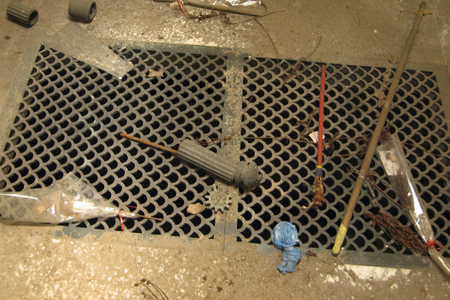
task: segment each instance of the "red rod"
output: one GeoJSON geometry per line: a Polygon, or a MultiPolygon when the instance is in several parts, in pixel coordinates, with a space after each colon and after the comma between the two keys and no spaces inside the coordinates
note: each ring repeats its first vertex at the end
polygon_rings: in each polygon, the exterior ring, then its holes
{"type": "Polygon", "coordinates": [[[322,66],[321,77],[321,83],[320,98],[319,119],[318,143],[318,165],[321,166],[322,164],[322,159],[323,137],[323,129],[324,107],[324,102],[325,86],[326,70],[325,65],[322,66]]]}

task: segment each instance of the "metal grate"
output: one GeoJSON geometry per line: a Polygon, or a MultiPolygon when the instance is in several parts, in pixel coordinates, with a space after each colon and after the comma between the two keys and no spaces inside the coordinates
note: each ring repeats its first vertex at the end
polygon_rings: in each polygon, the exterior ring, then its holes
{"type": "MultiPolygon", "coordinates": [[[[333,142],[335,152],[324,160],[325,205],[318,209],[302,210],[300,206],[307,206],[312,199],[312,187],[314,183],[317,149],[314,144],[303,142],[292,142],[306,136],[311,131],[317,131],[317,114],[308,126],[304,123],[319,105],[321,64],[307,62],[297,77],[284,83],[286,70],[290,70],[294,62],[283,61],[279,63],[275,60],[264,58],[246,58],[244,70],[244,93],[249,120],[242,131],[243,140],[241,146],[243,155],[256,161],[268,178],[259,188],[244,196],[239,203],[239,239],[264,244],[270,244],[272,229],[281,221],[293,222],[300,230],[299,242],[302,247],[331,249],[355,181],[349,170],[359,170],[364,157],[365,140],[375,127],[379,110],[376,92],[382,88],[384,74],[389,70],[380,68],[327,64],[327,83],[324,127],[326,138],[336,137],[333,142]]],[[[431,72],[407,70],[402,77],[394,104],[388,117],[390,133],[397,133],[405,145],[406,156],[412,167],[412,172],[424,201],[438,241],[447,247],[450,243],[450,205],[449,134],[445,122],[436,76],[431,72]]],[[[412,254],[408,250],[394,243],[388,235],[361,217],[363,213],[374,209],[373,203],[400,220],[404,225],[408,224],[407,218],[398,206],[381,192],[375,190],[375,199],[365,188],[357,204],[344,247],[350,250],[374,252],[412,254]]],[[[374,159],[370,169],[384,178],[383,166],[374,159]]],[[[396,195],[379,182],[379,187],[393,199],[396,195]]]]}
{"type": "MultiPolygon", "coordinates": [[[[271,231],[279,221],[292,221],[299,229],[302,248],[331,248],[355,181],[347,169],[361,166],[362,157],[355,155],[364,149],[365,142],[357,138],[372,131],[376,124],[379,109],[375,92],[381,88],[386,70],[382,68],[327,64],[327,100],[325,110],[325,130],[327,137],[336,135],[334,157],[325,157],[325,205],[319,209],[300,210],[310,202],[316,159],[316,146],[311,143],[297,142],[284,138],[301,139],[304,133],[317,130],[317,115],[307,124],[303,123],[318,105],[320,67],[318,63],[305,63],[296,77],[282,84],[295,62],[241,56],[215,48],[183,47],[153,47],[151,51],[141,47],[112,47],[116,52],[136,67],[121,80],[42,44],[38,52],[2,156],[0,179],[2,190],[18,191],[50,185],[71,171],[90,183],[107,199],[122,209],[138,209],[165,221],[127,220],[124,225],[128,231],[146,234],[184,235],[189,237],[212,236],[218,232],[215,214],[209,209],[198,215],[187,214],[186,209],[190,203],[202,202],[216,182],[202,170],[189,167],[170,155],[118,137],[121,131],[174,148],[184,139],[212,140],[234,130],[224,129],[229,119],[240,121],[244,111],[247,116],[240,133],[232,138],[240,142],[240,158],[254,160],[266,176],[262,184],[251,192],[244,192],[233,206],[227,222],[235,224],[237,240],[270,245],[271,231]],[[242,111],[225,108],[230,96],[242,95],[242,111]],[[149,70],[164,71],[163,77],[148,77],[149,70]]],[[[395,103],[389,116],[391,133],[398,133],[401,140],[407,142],[404,148],[435,231],[437,241],[446,247],[450,247],[449,133],[446,127],[436,73],[408,69],[403,75],[395,103]]],[[[373,208],[373,197],[364,189],[356,208],[344,247],[362,252],[412,254],[393,242],[389,236],[362,218],[362,213],[373,208]]],[[[375,191],[375,198],[382,209],[408,225],[407,218],[399,208],[379,191],[375,191]]],[[[99,220],[95,219],[70,226],[102,230],[120,230],[119,219],[99,220]]],[[[375,159],[371,168],[382,177],[385,172],[375,159]]],[[[224,143],[207,146],[214,151],[222,154],[224,143]]],[[[396,197],[387,187],[379,185],[391,197],[396,197]]]]}
{"type": "MultiPolygon", "coordinates": [[[[192,216],[186,212],[186,207],[204,197],[214,180],[200,170],[192,170],[169,155],[120,138],[119,134],[123,132],[147,138],[154,142],[177,148],[180,139],[189,138],[207,139],[212,135],[220,135],[224,94],[225,57],[130,49],[124,49],[120,54],[134,64],[135,68],[122,81],[100,70],[89,66],[48,47],[42,46],[37,57],[17,116],[6,147],[2,162],[4,190],[20,191],[24,189],[48,186],[68,172],[73,171],[92,184],[98,192],[121,208],[136,207],[154,217],[163,218],[163,222],[127,220],[124,225],[129,231],[156,234],[186,235],[190,237],[209,236],[214,226],[214,216],[208,209],[200,216],[192,216]],[[164,77],[147,77],[149,69],[164,70],[164,77]]],[[[82,227],[120,230],[120,223],[115,218],[103,221],[93,220],[77,224],[82,227]]],[[[217,152],[218,148],[213,146],[213,150],[217,152]]]]}

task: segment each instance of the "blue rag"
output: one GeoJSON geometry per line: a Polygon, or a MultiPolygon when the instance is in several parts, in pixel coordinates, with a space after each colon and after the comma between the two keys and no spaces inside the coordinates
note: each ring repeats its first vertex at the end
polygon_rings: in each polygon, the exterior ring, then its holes
{"type": "Polygon", "coordinates": [[[283,258],[282,263],[277,266],[278,269],[282,274],[295,272],[295,267],[301,258],[301,251],[293,247],[298,243],[298,233],[294,225],[288,222],[281,222],[275,226],[272,235],[272,240],[275,247],[283,252],[283,258]]]}

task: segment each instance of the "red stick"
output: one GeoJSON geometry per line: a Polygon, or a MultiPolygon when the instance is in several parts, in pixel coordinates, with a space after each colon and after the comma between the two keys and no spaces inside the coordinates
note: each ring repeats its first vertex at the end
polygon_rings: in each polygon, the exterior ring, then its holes
{"type": "Polygon", "coordinates": [[[188,17],[185,11],[181,2],[181,0],[177,0],[178,3],[182,11],[186,18],[188,18],[188,17]]]}
{"type": "Polygon", "coordinates": [[[318,165],[321,166],[322,164],[322,158],[323,138],[323,129],[324,109],[324,104],[325,84],[325,77],[326,70],[325,65],[322,66],[321,76],[321,80],[320,101],[319,116],[318,147],[318,165]]]}

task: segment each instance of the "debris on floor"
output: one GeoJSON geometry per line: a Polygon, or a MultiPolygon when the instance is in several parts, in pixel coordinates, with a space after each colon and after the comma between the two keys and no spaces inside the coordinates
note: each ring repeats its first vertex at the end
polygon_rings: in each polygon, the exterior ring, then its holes
{"type": "Polygon", "coordinates": [[[193,203],[195,204],[190,204],[187,209],[187,212],[193,215],[198,214],[199,214],[205,210],[206,208],[203,204],[199,203],[193,203]]]}
{"type": "Polygon", "coordinates": [[[182,141],[177,150],[159,145],[127,134],[121,133],[122,137],[141,143],[145,144],[158,149],[169,152],[176,156],[187,163],[200,168],[227,184],[234,184],[243,188],[247,191],[251,190],[260,183],[263,177],[259,172],[258,168],[254,162],[247,163],[243,161],[239,162],[237,165],[222,156],[215,153],[201,146],[196,142],[186,139],[182,141]]]}
{"type": "Polygon", "coordinates": [[[356,182],[349,200],[337,234],[335,238],[335,242],[332,251],[334,255],[338,255],[341,251],[341,247],[345,239],[352,217],[357,202],[368,172],[379,140],[385,126],[385,123],[393,102],[394,96],[396,94],[398,86],[408,58],[414,43],[415,38],[423,17],[425,13],[426,3],[422,2],[420,5],[413,24],[409,35],[400,58],[398,67],[395,73],[384,104],[379,116],[369,144],[356,182]]]}
{"type": "Polygon", "coordinates": [[[112,75],[122,79],[128,72],[132,70],[134,66],[120,57],[107,46],[92,36],[91,34],[76,23],[70,22],[63,28],[52,36],[50,38],[49,42],[51,46],[87,64],[107,72],[112,75]]]}
{"type": "Polygon", "coordinates": [[[150,69],[146,75],[146,77],[152,78],[153,77],[163,77],[164,75],[164,73],[162,69],[155,70],[151,69],[150,69]]]}
{"type": "Polygon", "coordinates": [[[135,213],[122,211],[118,208],[110,204],[92,187],[80,179],[74,173],[69,173],[62,179],[54,183],[52,186],[27,190],[20,192],[8,192],[0,194],[0,215],[4,218],[13,222],[37,224],[56,224],[81,221],[96,218],[110,218],[118,216],[122,221],[122,217],[129,218],[136,218],[159,219],[140,215],[135,213]]]}
{"type": "Polygon", "coordinates": [[[301,251],[294,247],[298,242],[298,232],[294,225],[288,222],[282,222],[277,224],[273,230],[272,236],[272,240],[275,247],[283,252],[283,259],[281,264],[277,265],[277,268],[282,274],[295,272],[297,263],[301,260],[301,251]]]}
{"type": "MultiPolygon", "coordinates": [[[[184,15],[187,16],[184,10],[183,5],[190,5],[203,8],[224,11],[228,12],[241,14],[258,16],[264,13],[267,8],[263,1],[255,0],[237,0],[239,1],[231,0],[185,0],[180,3],[180,1],[176,0],[177,4],[182,10],[184,15]]],[[[154,0],[154,2],[169,2],[173,3],[173,0],[154,0]]]]}
{"type": "MultiPolygon", "coordinates": [[[[254,25],[231,13],[211,11],[191,14],[186,6],[204,3],[258,4],[262,12],[267,9],[262,1],[165,0],[175,9],[148,1],[126,2],[102,1],[102,13],[91,23],[56,34],[51,43],[42,43],[39,51],[22,55],[28,60],[22,80],[25,89],[12,89],[15,98],[22,98],[12,114],[14,121],[6,134],[7,146],[0,156],[0,188],[18,191],[51,182],[73,170],[96,187],[110,202],[105,205],[115,218],[61,226],[53,237],[54,226],[5,226],[0,222],[3,276],[0,281],[4,297],[10,299],[141,299],[295,299],[299,296],[312,299],[423,298],[448,299],[450,287],[434,269],[377,271],[385,279],[381,283],[371,270],[362,278],[342,264],[343,258],[308,250],[300,266],[301,253],[295,246],[330,249],[329,239],[335,237],[352,185],[351,176],[341,171],[349,166],[357,168],[361,161],[354,149],[366,144],[361,154],[367,153],[374,122],[378,115],[373,95],[382,108],[393,73],[391,68],[359,66],[355,63],[371,59],[356,52],[366,48],[380,57],[387,51],[382,39],[403,37],[378,26],[389,14],[392,28],[401,29],[406,0],[378,14],[378,20],[360,20],[385,3],[370,6],[349,4],[342,10],[331,2],[271,1],[275,5],[288,7],[285,16],[265,18],[263,24],[253,17],[254,25]],[[234,132],[234,141],[224,138],[207,148],[234,161],[233,169],[240,168],[235,162],[247,157],[259,168],[246,181],[234,169],[228,181],[237,188],[220,185],[204,172],[205,157],[197,158],[192,169],[170,156],[117,138],[121,130],[141,136],[155,136],[160,143],[170,146],[183,139],[207,141],[234,132]],[[295,126],[297,119],[311,121],[311,128],[320,127],[312,117],[314,104],[318,95],[319,67],[329,58],[338,60],[327,64],[332,104],[328,109],[334,131],[331,139],[323,138],[324,151],[339,152],[330,165],[319,160],[314,175],[316,143],[306,142],[295,126]],[[313,203],[323,203],[324,185],[331,196],[331,204],[322,210],[300,211],[301,202],[310,199],[313,185],[313,203]],[[134,213],[139,211],[165,217],[164,225],[140,220],[125,221],[128,232],[118,232],[118,216],[123,230],[125,217],[148,218],[134,213]],[[325,37],[316,63],[302,59],[301,54],[320,37],[325,37]],[[242,107],[250,97],[255,97],[245,128],[236,126],[242,107]],[[255,250],[255,244],[269,248],[272,237],[274,246],[284,252],[282,264],[278,255],[262,255],[255,250]],[[260,25],[275,48],[276,60],[263,40],[253,29],[260,25]],[[80,30],[112,44],[92,43],[92,37],[81,38],[80,30]],[[199,45],[231,48],[224,55],[218,47],[209,53],[199,45]],[[184,49],[173,44],[159,48],[148,41],[184,44],[184,49]],[[342,23],[356,25],[354,38],[342,23]],[[274,231],[284,225],[295,233],[281,233],[274,231]],[[361,133],[360,144],[347,142],[361,133]],[[376,32],[373,44],[366,36],[376,32]],[[68,38],[75,44],[57,44],[68,38]],[[258,170],[266,173],[263,183],[258,170]],[[198,22],[186,21],[179,10],[187,17],[198,22]],[[324,176],[323,168],[335,176],[324,176]],[[333,13],[345,22],[337,23],[333,13]],[[134,206],[135,212],[121,211],[134,206]],[[251,144],[248,135],[257,136],[251,144]]],[[[442,154],[441,161],[433,161],[426,155],[416,156],[415,167],[424,164],[435,179],[420,187],[422,192],[439,199],[420,209],[448,216],[447,206],[436,208],[448,199],[448,133],[443,112],[447,86],[441,87],[441,74],[433,70],[404,72],[402,79],[405,86],[395,108],[403,112],[391,129],[407,138],[438,140],[440,148],[425,149],[442,154]]],[[[369,257],[373,254],[403,260],[418,258],[426,262],[430,259],[414,256],[360,219],[372,201],[365,197],[358,204],[346,247],[369,257]]],[[[43,17],[37,26],[26,30],[9,21],[3,30],[8,52],[19,54],[27,33],[45,32],[43,17]]],[[[71,205],[40,205],[35,210],[40,214],[63,209],[61,216],[92,213],[96,203],[76,200],[71,205]]],[[[421,41],[430,50],[437,48],[428,41],[430,36],[441,38],[446,61],[446,20],[440,16],[425,26],[443,29],[441,33],[427,32],[421,41]]],[[[91,5],[78,17],[68,8],[72,20],[93,21],[96,12],[95,1],[69,0],[74,3],[91,5]]],[[[37,5],[63,7],[64,20],[54,21],[57,26],[69,21],[66,4],[56,1],[37,1],[37,5]]],[[[21,218],[23,205],[16,201],[5,206],[0,195],[0,215],[5,218],[4,206],[21,218]]],[[[436,237],[447,242],[448,222],[438,215],[436,237]]],[[[419,247],[431,252],[439,251],[440,244],[429,236],[419,247]]],[[[211,174],[221,167],[217,165],[205,167],[211,174]]],[[[54,9],[41,14],[56,16],[54,9]]],[[[37,21],[37,13],[27,24],[37,21]]]]}
{"type": "Polygon", "coordinates": [[[385,231],[399,244],[413,251],[422,255],[428,255],[428,250],[424,244],[420,241],[411,229],[407,226],[402,225],[397,219],[388,214],[378,210],[378,214],[374,214],[369,212],[364,213],[363,217],[372,221],[374,227],[377,225],[381,227],[385,231]]]}
{"type": "Polygon", "coordinates": [[[437,250],[442,248],[435,240],[434,232],[418,191],[414,178],[411,173],[409,166],[403,151],[401,143],[397,135],[390,135],[392,137],[377,147],[377,153],[389,179],[392,189],[396,194],[403,209],[411,222],[429,250],[430,256],[447,275],[450,279],[450,265],[437,250]]]}
{"type": "Polygon", "coordinates": [[[18,23],[27,27],[30,27],[34,25],[38,20],[38,12],[36,9],[29,7],[26,5],[18,1],[11,1],[8,5],[6,11],[7,15],[10,19],[15,21],[18,23]]]}
{"type": "Polygon", "coordinates": [[[210,191],[209,190],[209,194],[205,196],[205,203],[206,207],[215,211],[215,212],[219,211],[224,212],[228,209],[232,203],[231,195],[227,192],[226,188],[219,188],[217,184],[214,184],[210,191]]]}
{"type": "Polygon", "coordinates": [[[136,283],[135,284],[136,287],[140,286],[144,286],[145,290],[140,294],[143,295],[145,299],[160,300],[169,300],[168,296],[164,293],[164,291],[155,284],[149,280],[145,278],[141,278],[140,282],[136,283]]]}
{"type": "Polygon", "coordinates": [[[97,12],[97,6],[95,1],[93,0],[70,0],[68,10],[69,14],[73,20],[79,21],[87,23],[91,22],[95,17],[97,12]]]}

